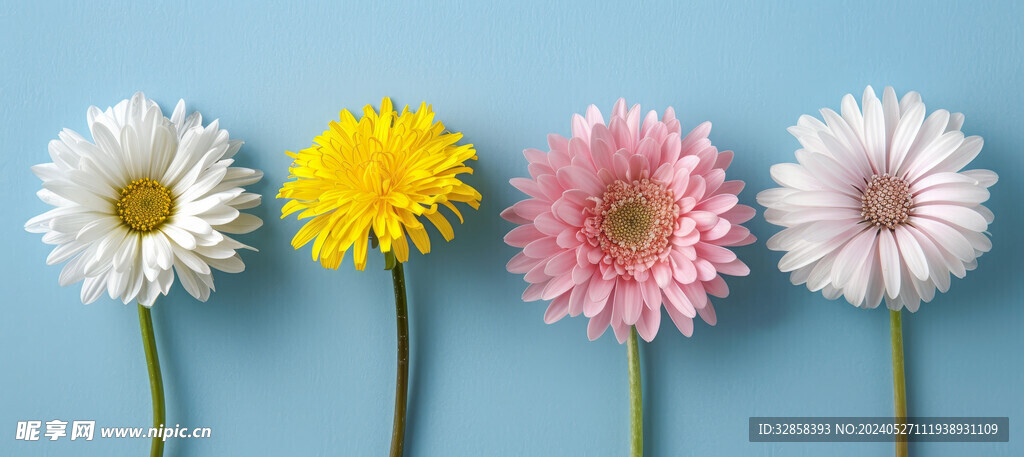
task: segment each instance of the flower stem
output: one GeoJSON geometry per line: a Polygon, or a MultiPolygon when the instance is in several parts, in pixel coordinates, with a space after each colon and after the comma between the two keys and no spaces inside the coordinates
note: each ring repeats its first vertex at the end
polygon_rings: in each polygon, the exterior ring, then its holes
{"type": "MultiPolygon", "coordinates": [[[[890,310],[893,375],[895,413],[896,423],[905,423],[907,415],[905,378],[901,311],[890,310]]],[[[895,440],[895,456],[900,457],[908,457],[908,444],[905,435],[896,435],[895,440]]]]}
{"type": "Polygon", "coordinates": [[[397,367],[395,404],[393,430],[390,454],[391,457],[399,457],[403,456],[408,385],[409,347],[408,315],[404,272],[402,263],[395,261],[393,252],[385,252],[386,264],[391,267],[395,298],[397,329],[397,367]]]}
{"type": "MultiPolygon", "coordinates": [[[[165,422],[165,409],[162,379],[154,334],[150,308],[139,304],[139,313],[141,332],[146,356],[151,388],[151,393],[153,404],[153,428],[162,429],[165,422]]],[[[150,457],[159,457],[163,456],[164,440],[158,437],[152,439],[150,457]]]]}
{"type": "Polygon", "coordinates": [[[639,361],[639,351],[637,337],[637,333],[635,327],[631,327],[631,332],[627,344],[629,372],[630,411],[631,448],[630,457],[642,457],[643,453],[643,408],[641,386],[641,373],[639,361]]]}

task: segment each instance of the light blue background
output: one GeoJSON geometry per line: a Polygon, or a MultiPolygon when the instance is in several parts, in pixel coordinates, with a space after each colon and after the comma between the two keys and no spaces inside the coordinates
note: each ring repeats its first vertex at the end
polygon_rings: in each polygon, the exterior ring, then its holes
{"type": "MultiPolygon", "coordinates": [[[[583,318],[543,324],[544,303],[521,303],[522,279],[503,270],[514,250],[500,241],[511,226],[497,214],[521,197],[506,181],[527,172],[521,149],[544,146],[548,132],[568,134],[570,116],[592,103],[607,111],[619,95],[659,112],[673,104],[687,129],[706,119],[713,122],[712,141],[737,153],[729,176],[749,183],[740,200],[753,205],[756,192],[771,186],[768,167],[792,159],[798,144],[785,130],[799,115],[838,105],[843,94],[871,86],[920,91],[929,107],[966,113],[965,132],[987,141],[975,165],[1001,174],[992,196],[994,251],[981,258],[980,267],[905,322],[909,408],[913,415],[1010,416],[1010,443],[912,445],[911,453],[932,456],[1022,456],[1024,421],[1021,254],[1024,51],[1020,3],[853,2],[645,3],[518,1],[505,4],[361,2],[280,7],[251,1],[223,7],[182,1],[158,6],[117,0],[78,4],[5,3],[0,9],[0,199],[3,203],[0,336],[0,455],[144,455],[148,440],[15,442],[16,420],[95,419],[99,425],[149,426],[150,396],[135,307],[104,300],[81,306],[78,287],[58,288],[58,267],[43,263],[49,248],[21,226],[46,208],[33,194],[41,186],[28,167],[49,160],[45,145],[64,126],[86,133],[85,112],[90,104],[106,107],[142,89],[169,111],[180,97],[246,142],[237,163],[263,170],[263,229],[243,239],[262,251],[243,255],[249,269],[242,275],[217,274],[217,291],[209,303],[198,303],[178,287],[153,310],[171,423],[213,428],[213,439],[169,441],[167,456],[383,455],[390,441],[394,368],[394,315],[389,276],[375,256],[365,272],[325,270],[288,244],[299,223],[277,218],[283,202],[272,198],[288,173],[285,151],[305,147],[342,108],[357,110],[388,95],[401,104],[429,101],[445,123],[478,147],[480,160],[470,181],[485,195],[480,211],[470,213],[452,243],[437,242],[431,256],[414,256],[408,264],[413,355],[407,456],[617,456],[627,452],[626,350],[609,334],[589,343],[583,318]]],[[[746,423],[751,415],[888,415],[892,407],[888,312],[859,310],[791,285],[763,243],[774,231],[757,212],[751,227],[760,242],[737,250],[754,272],[729,281],[734,295],[718,302],[719,326],[698,325],[693,339],[684,338],[666,320],[655,342],[643,345],[646,447],[650,456],[892,456],[892,444],[749,444],[746,423]]]]}

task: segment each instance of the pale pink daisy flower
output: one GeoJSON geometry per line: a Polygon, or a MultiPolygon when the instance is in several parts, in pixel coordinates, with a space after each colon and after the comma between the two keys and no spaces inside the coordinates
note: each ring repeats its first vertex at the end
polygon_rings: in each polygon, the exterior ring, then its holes
{"type": "Polygon", "coordinates": [[[588,337],[596,340],[610,325],[620,343],[625,341],[633,325],[644,340],[652,341],[660,327],[662,303],[676,326],[686,337],[692,335],[694,316],[699,315],[712,326],[717,319],[708,295],[726,297],[729,289],[721,275],[746,276],[750,270],[729,247],[754,243],[755,237],[741,224],[754,217],[754,208],[738,204],[737,194],[745,187],[743,181],[725,181],[725,171],[734,156],[731,151],[719,152],[707,138],[712,124],[705,122],[683,137],[672,107],[667,109],[660,120],[653,110],[642,120],[639,104],[628,109],[622,98],[615,105],[607,125],[598,109],[591,105],[584,116],[573,115],[571,139],[549,134],[549,153],[534,149],[525,150],[530,178],[513,178],[510,183],[530,197],[503,211],[502,217],[519,225],[504,237],[509,245],[523,249],[506,266],[511,273],[524,274],[529,285],[523,295],[524,301],[552,300],[543,318],[548,324],[580,313],[589,318],[588,337]]]}
{"type": "Polygon", "coordinates": [[[781,187],[759,192],[757,202],[768,208],[764,214],[766,221],[786,228],[767,241],[769,249],[786,252],[778,264],[781,271],[790,272],[793,285],[802,284],[832,300],[843,295],[850,304],[866,308],[876,308],[884,298],[889,309],[917,311],[921,301],[930,302],[936,290],[947,291],[953,275],[960,278],[977,266],[977,258],[992,247],[986,231],[994,216],[982,203],[989,199],[988,188],[997,182],[997,174],[988,170],[963,170],[982,150],[983,139],[977,136],[966,137],[960,130],[965,116],[939,109],[927,117],[920,95],[912,91],[898,101],[894,90],[887,86],[880,101],[870,86],[864,91],[861,109],[851,94],[843,97],[840,115],[829,109],[820,110],[825,123],[805,114],[790,130],[804,148],[796,151],[797,164],[777,164],[771,168],[771,176],[781,187]]]}

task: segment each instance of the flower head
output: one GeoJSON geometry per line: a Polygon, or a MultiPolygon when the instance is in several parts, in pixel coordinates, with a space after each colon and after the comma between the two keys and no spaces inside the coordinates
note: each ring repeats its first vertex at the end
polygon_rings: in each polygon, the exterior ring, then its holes
{"type": "Polygon", "coordinates": [[[438,208],[445,205],[462,221],[462,217],[454,202],[463,202],[475,209],[479,207],[480,193],[459,179],[458,174],[473,172],[464,162],[477,159],[472,145],[455,145],[462,137],[462,133],[448,133],[441,122],[435,122],[431,107],[423,103],[415,113],[405,107],[400,114],[394,111],[389,98],[383,98],[379,115],[370,105],[365,106],[363,117],[358,120],[347,110],[340,111],[340,121],[333,121],[311,147],[289,155],[294,159],[289,182],[284,183],[277,197],[292,199],[282,207],[282,218],[299,211],[298,219],[312,218],[295,234],[291,245],[297,249],[313,240],[312,257],[326,268],[337,269],[348,250],[353,249],[356,269],[364,270],[371,228],[383,252],[393,252],[399,262],[407,261],[409,253],[407,235],[420,252],[426,255],[430,250],[430,242],[421,216],[430,221],[449,242],[454,236],[453,228],[438,208]]]}
{"type": "Polygon", "coordinates": [[[737,195],[744,187],[743,181],[725,181],[725,171],[734,156],[730,151],[719,152],[707,138],[711,127],[706,121],[684,137],[671,107],[660,120],[653,110],[640,123],[641,110],[637,104],[628,110],[622,98],[614,105],[610,122],[605,123],[599,110],[591,105],[584,116],[574,115],[570,140],[555,134],[548,136],[549,153],[534,149],[525,150],[530,178],[513,178],[510,183],[530,197],[505,210],[501,216],[518,225],[504,239],[509,244],[523,249],[506,266],[511,273],[523,273],[529,285],[523,295],[524,301],[551,300],[544,319],[550,324],[568,315],[589,317],[588,335],[593,341],[610,326],[621,344],[634,324],[642,338],[650,342],[659,330],[662,303],[678,329],[689,337],[693,331],[692,318],[698,314],[712,326],[717,320],[707,294],[725,298],[729,291],[721,275],[747,275],[749,270],[728,247],[750,244],[756,239],[741,224],[754,217],[754,209],[738,203],[737,195]]]}
{"type": "Polygon", "coordinates": [[[206,302],[214,285],[211,268],[231,273],[243,272],[245,266],[235,250],[248,247],[224,234],[246,234],[262,226],[260,218],[239,211],[260,205],[260,195],[245,192],[242,186],[253,184],[263,176],[260,171],[230,166],[243,141],[231,140],[216,120],[204,128],[198,111],[186,117],[184,101],[179,101],[170,119],[165,117],[157,104],[140,93],[104,111],[91,106],[87,118],[93,141],[65,128],[48,146],[52,162],[31,167],[44,184],[38,194],[41,200],[55,208],[26,222],[28,232],[43,233],[43,242],[56,245],[46,261],[49,265],[66,262],[58,282],[63,286],[84,280],[80,300],[90,304],[106,291],[110,297],[151,306],[159,294],[167,295],[176,275],[188,292],[197,299],[206,302]]]}
{"type": "Polygon", "coordinates": [[[790,130],[804,148],[796,151],[797,164],[777,164],[770,169],[773,180],[783,187],[762,191],[756,198],[766,209],[766,221],[786,228],[766,242],[770,249],[787,252],[779,262],[780,271],[791,272],[792,282],[823,293],[829,300],[844,296],[849,303],[864,308],[876,308],[884,298],[889,309],[917,311],[921,301],[930,302],[937,290],[948,291],[951,274],[961,278],[977,266],[977,258],[992,247],[985,233],[994,216],[982,203],[990,197],[987,189],[997,181],[996,173],[986,170],[961,170],[979,154],[983,141],[977,135],[965,138],[960,129],[965,116],[939,109],[927,117],[920,95],[912,91],[898,101],[894,90],[887,86],[880,101],[870,85],[864,92],[860,109],[851,94],[844,97],[840,115],[829,109],[820,110],[825,122],[804,114],[790,130]]]}

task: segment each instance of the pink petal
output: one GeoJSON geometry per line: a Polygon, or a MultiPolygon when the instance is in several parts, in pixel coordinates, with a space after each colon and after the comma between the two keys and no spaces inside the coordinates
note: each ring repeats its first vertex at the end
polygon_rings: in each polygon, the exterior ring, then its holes
{"type": "Polygon", "coordinates": [[[539,300],[543,291],[545,286],[543,283],[538,283],[536,284],[532,284],[527,287],[522,296],[522,300],[525,302],[529,302],[539,300]]]}
{"type": "Polygon", "coordinates": [[[546,311],[544,317],[544,322],[548,324],[554,323],[568,315],[569,303],[569,295],[564,295],[557,298],[551,302],[546,311]]]}
{"type": "Polygon", "coordinates": [[[525,281],[532,284],[543,283],[547,283],[552,277],[543,272],[546,266],[546,259],[540,259],[537,265],[536,265],[528,271],[524,277],[525,281]]]}
{"type": "Polygon", "coordinates": [[[736,254],[729,249],[719,246],[702,242],[693,245],[699,257],[707,260],[710,262],[718,264],[731,262],[731,261],[736,259],[736,254]]]}
{"type": "Polygon", "coordinates": [[[583,117],[578,114],[573,114],[571,125],[572,129],[573,137],[578,138],[590,138],[590,127],[587,123],[583,117]]]}
{"type": "Polygon", "coordinates": [[[679,286],[680,288],[694,307],[699,310],[705,307],[708,303],[707,294],[702,282],[697,282],[679,286]]]}
{"type": "Polygon", "coordinates": [[[637,332],[644,341],[651,342],[655,337],[660,326],[660,322],[661,312],[660,308],[651,309],[645,308],[636,323],[637,332]]]}
{"type": "Polygon", "coordinates": [[[649,176],[649,171],[648,159],[640,155],[634,155],[628,158],[628,169],[627,176],[630,181],[640,179],[649,176]]]}
{"type": "MultiPolygon", "coordinates": [[[[704,233],[702,237],[705,241],[712,241],[720,239],[730,232],[733,226],[729,221],[721,217],[717,222],[716,225],[704,233]]],[[[721,245],[722,243],[717,242],[713,244],[721,245]]]]}
{"type": "Polygon", "coordinates": [[[693,282],[697,279],[697,271],[693,262],[692,262],[677,251],[674,250],[670,252],[670,258],[672,267],[673,277],[678,283],[687,284],[693,282]]]}
{"type": "Polygon", "coordinates": [[[728,219],[732,224],[736,225],[741,224],[750,220],[756,215],[756,211],[752,207],[744,205],[738,205],[726,212],[719,215],[720,217],[728,219]]]}
{"type": "Polygon", "coordinates": [[[549,134],[547,138],[549,149],[553,151],[557,150],[560,151],[568,151],[568,140],[560,135],[556,134],[549,134]]]}
{"type": "Polygon", "coordinates": [[[651,269],[657,285],[663,288],[668,285],[672,277],[672,270],[667,262],[658,262],[651,269]]]}
{"type": "Polygon", "coordinates": [[[601,195],[604,191],[605,187],[595,174],[583,168],[575,166],[570,166],[558,170],[556,174],[561,184],[567,189],[579,189],[593,196],[601,195]]]}
{"type": "Polygon", "coordinates": [[[559,296],[570,290],[575,285],[569,272],[564,274],[554,278],[548,282],[542,294],[542,299],[549,300],[559,296]]]}
{"type": "MultiPolygon", "coordinates": [[[[521,225],[511,230],[504,238],[505,243],[510,245],[510,246],[522,248],[537,240],[546,237],[543,233],[537,230],[533,224],[527,224],[525,225],[521,225]]],[[[530,257],[541,258],[535,256],[530,257]]]]}
{"type": "Polygon", "coordinates": [[[725,180],[725,171],[721,169],[714,169],[703,175],[706,185],[705,195],[713,195],[720,193],[719,189],[725,180]]]}
{"type": "Polygon", "coordinates": [[[712,326],[716,325],[717,321],[717,317],[714,308],[710,302],[706,306],[697,310],[701,318],[707,323],[712,326]]]}
{"type": "Polygon", "coordinates": [[[641,295],[647,307],[647,308],[656,310],[660,309],[662,297],[661,291],[655,281],[651,280],[647,280],[638,283],[640,287],[641,295]]]}
{"type": "Polygon", "coordinates": [[[510,184],[529,196],[543,199],[544,195],[536,181],[525,178],[518,177],[510,179],[510,184]]]}
{"type": "Polygon", "coordinates": [[[606,280],[598,280],[595,278],[591,280],[588,296],[591,301],[598,301],[607,298],[612,291],[616,281],[606,280]]]}
{"type": "Polygon", "coordinates": [[[567,199],[560,199],[553,205],[552,209],[559,218],[571,227],[582,227],[585,219],[582,208],[567,199]]]}
{"type": "Polygon", "coordinates": [[[549,166],[548,159],[548,153],[541,151],[537,149],[530,148],[523,151],[525,157],[530,164],[537,164],[545,166],[549,166]]]}
{"type": "Polygon", "coordinates": [[[588,125],[592,127],[598,124],[604,124],[604,120],[602,115],[599,109],[594,105],[590,105],[587,109],[585,115],[585,119],[588,125]]]}
{"type": "Polygon", "coordinates": [[[620,319],[616,320],[613,313],[611,325],[616,338],[619,343],[620,344],[624,343],[629,336],[630,332],[630,326],[626,324],[620,319]]]}
{"type": "Polygon", "coordinates": [[[728,263],[716,265],[718,273],[724,274],[732,276],[746,276],[750,274],[750,270],[748,266],[740,260],[736,259],[728,263]]]}
{"type": "Polygon", "coordinates": [[[586,303],[587,288],[587,284],[584,283],[575,287],[571,290],[569,302],[568,311],[571,316],[576,316],[583,312],[585,301],[586,303]]]}
{"type": "Polygon", "coordinates": [[[510,222],[521,225],[531,223],[532,221],[523,217],[518,215],[512,207],[511,207],[504,210],[499,214],[502,218],[510,222]]]}
{"type": "Polygon", "coordinates": [[[738,203],[738,199],[735,195],[727,194],[722,194],[706,199],[698,204],[695,209],[712,212],[712,213],[719,214],[723,213],[733,208],[738,203]]]}
{"type": "Polygon", "coordinates": [[[550,212],[545,212],[537,217],[533,223],[533,225],[541,234],[552,236],[556,236],[568,227],[565,223],[558,219],[550,212]]]}
{"type": "Polygon", "coordinates": [[[569,155],[573,157],[581,159],[588,168],[594,169],[594,163],[590,148],[587,144],[585,139],[576,137],[573,137],[569,142],[569,155]]]}
{"type": "Polygon", "coordinates": [[[693,152],[685,152],[692,149],[696,146],[703,143],[703,140],[706,140],[711,131],[712,125],[710,122],[705,121],[689,132],[682,141],[682,147],[684,154],[688,155],[693,152]]]}
{"type": "Polygon", "coordinates": [[[541,199],[548,202],[552,202],[558,199],[563,194],[564,190],[554,175],[542,175],[537,178],[539,189],[542,193],[541,199]]]}
{"type": "Polygon", "coordinates": [[[661,145],[661,158],[659,163],[670,164],[676,162],[679,158],[682,150],[680,137],[678,133],[670,133],[661,145]]]}
{"type": "Polygon", "coordinates": [[[556,241],[559,247],[567,249],[574,249],[581,245],[582,241],[575,235],[579,232],[579,228],[567,228],[558,234],[556,241]]]}
{"type": "Polygon", "coordinates": [[[733,180],[724,182],[719,188],[718,193],[738,195],[745,187],[745,183],[740,180],[733,180]]]}
{"type": "Polygon", "coordinates": [[[544,269],[545,274],[552,276],[558,276],[570,273],[577,264],[576,261],[576,252],[567,250],[555,256],[548,261],[544,269]]]}
{"type": "Polygon", "coordinates": [[[741,246],[750,244],[757,240],[750,234],[749,229],[739,225],[732,225],[728,233],[715,241],[719,246],[741,246]]]}
{"type": "Polygon", "coordinates": [[[611,309],[605,308],[604,310],[590,319],[587,332],[589,340],[594,341],[605,332],[611,320],[611,309]]]}
{"type": "Polygon", "coordinates": [[[527,256],[540,259],[541,258],[547,258],[553,255],[557,252],[561,250],[557,245],[554,237],[544,237],[531,242],[525,246],[523,251],[527,256]]]}
{"type": "Polygon", "coordinates": [[[521,252],[513,256],[506,266],[507,271],[514,274],[523,274],[529,271],[538,264],[541,260],[530,258],[521,252]]]}
{"type": "Polygon", "coordinates": [[[664,302],[669,305],[667,308],[673,308],[684,316],[691,318],[697,315],[694,307],[677,283],[670,283],[667,287],[661,288],[665,298],[664,302]]]}
{"type": "Polygon", "coordinates": [[[551,209],[550,204],[538,199],[527,199],[514,204],[512,207],[516,214],[531,221],[541,214],[551,209]]]}
{"type": "Polygon", "coordinates": [[[615,150],[612,145],[614,142],[609,131],[602,125],[595,127],[594,138],[591,142],[591,149],[593,161],[596,169],[611,169],[611,157],[615,150]]]}
{"type": "Polygon", "coordinates": [[[714,164],[714,168],[724,170],[728,168],[732,161],[734,155],[733,151],[722,151],[718,155],[714,164]]]}
{"type": "Polygon", "coordinates": [[[717,276],[709,281],[703,283],[703,286],[707,294],[720,298],[726,298],[730,292],[727,284],[722,276],[717,276]]]}
{"type": "Polygon", "coordinates": [[[668,313],[671,319],[677,328],[683,335],[688,337],[692,336],[693,330],[693,323],[691,318],[685,316],[673,307],[671,306],[666,306],[665,309],[668,313]]]}
{"type": "Polygon", "coordinates": [[[632,325],[636,323],[644,306],[640,290],[637,284],[634,280],[630,279],[629,280],[620,278],[616,288],[616,295],[615,299],[620,302],[623,310],[623,321],[628,325],[632,325]]]}
{"type": "Polygon", "coordinates": [[[590,280],[597,268],[593,264],[587,263],[580,264],[577,259],[572,271],[574,283],[581,285],[590,280]]]}

